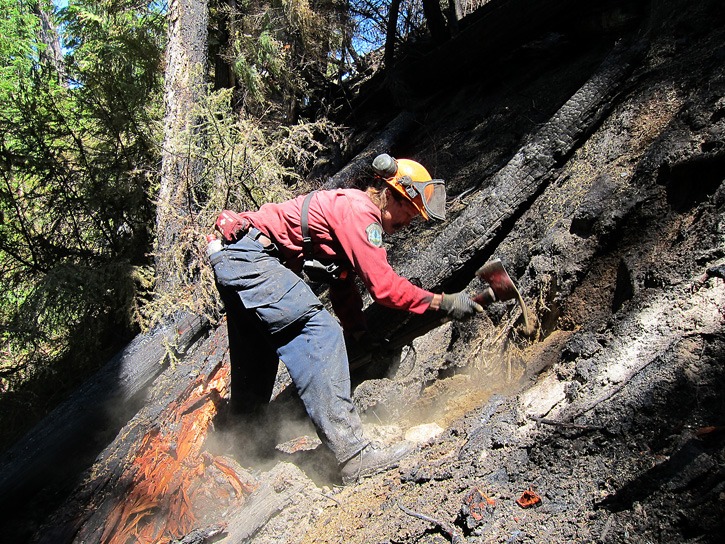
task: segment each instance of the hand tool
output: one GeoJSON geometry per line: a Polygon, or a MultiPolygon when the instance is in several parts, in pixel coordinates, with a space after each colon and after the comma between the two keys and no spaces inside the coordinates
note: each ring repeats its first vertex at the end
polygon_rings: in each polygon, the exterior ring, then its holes
{"type": "Polygon", "coordinates": [[[505,269],[500,259],[494,259],[483,265],[475,274],[489,285],[483,292],[473,297],[473,299],[484,307],[494,302],[500,302],[515,299],[517,299],[522,311],[525,324],[524,332],[527,336],[533,334],[533,327],[529,324],[528,311],[516,286],[505,269]]]}

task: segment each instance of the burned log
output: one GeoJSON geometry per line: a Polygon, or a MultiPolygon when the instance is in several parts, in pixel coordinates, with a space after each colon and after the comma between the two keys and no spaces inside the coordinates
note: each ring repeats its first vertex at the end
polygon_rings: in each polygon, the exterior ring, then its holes
{"type": "Polygon", "coordinates": [[[264,481],[257,490],[252,493],[244,504],[233,513],[229,520],[224,537],[218,544],[235,544],[241,542],[247,542],[273,517],[285,508],[301,493],[308,487],[316,489],[312,483],[296,466],[286,463],[281,463],[274,467],[270,472],[265,474],[264,481]]]}
{"type": "Polygon", "coordinates": [[[642,51],[641,46],[622,45],[615,48],[591,77],[502,169],[495,174],[485,188],[469,199],[464,210],[448,223],[445,228],[415,261],[403,269],[403,274],[418,278],[424,285],[442,288],[451,284],[460,285],[462,279],[468,281],[473,275],[470,271],[478,268],[489,255],[491,242],[505,235],[507,229],[522,213],[555,176],[567,159],[610,111],[616,97],[621,92],[622,84],[642,51]]]}
{"type": "MultiPolygon", "coordinates": [[[[70,498],[38,533],[34,542],[41,544],[60,544],[68,542],[126,543],[130,537],[141,542],[204,542],[204,534],[214,533],[216,541],[232,543],[246,541],[307,488],[316,489],[310,480],[296,466],[285,463],[278,464],[269,472],[254,476],[226,455],[212,453],[207,444],[215,419],[224,406],[230,381],[226,327],[220,326],[183,361],[164,371],[152,388],[148,403],[119,433],[116,439],[101,453],[82,483],[71,493],[70,498]]],[[[251,438],[237,433],[237,441],[251,438]]]]}
{"type": "Polygon", "coordinates": [[[333,176],[323,185],[324,189],[340,188],[353,186],[356,181],[368,179],[372,173],[371,163],[378,154],[390,152],[401,139],[415,126],[415,114],[404,110],[390,122],[372,142],[343,168],[333,176]]]}
{"type": "MultiPolygon", "coordinates": [[[[465,288],[473,277],[475,272],[491,255],[496,243],[504,238],[508,230],[555,177],[567,159],[610,111],[622,85],[642,51],[641,44],[622,44],[615,48],[590,78],[501,170],[494,174],[483,189],[468,199],[464,209],[448,222],[416,259],[399,267],[399,272],[406,277],[415,278],[428,289],[451,292],[465,288]]],[[[440,325],[440,316],[430,313],[410,317],[372,304],[366,311],[371,328],[371,335],[380,346],[397,349],[401,344],[440,325]]],[[[351,368],[357,368],[370,359],[369,349],[352,345],[350,352],[351,368]]]]}
{"type": "Polygon", "coordinates": [[[82,483],[37,536],[37,542],[57,544],[70,541],[122,543],[132,536],[143,542],[161,542],[183,537],[199,525],[210,526],[217,522],[217,512],[242,503],[260,484],[230,458],[213,455],[204,449],[207,434],[227,392],[229,384],[228,347],[225,328],[221,326],[190,356],[165,370],[154,385],[147,405],[121,430],[116,439],[100,455],[82,483]]]}
{"type": "Polygon", "coordinates": [[[26,513],[25,503],[34,499],[43,502],[67,489],[70,475],[80,472],[90,464],[95,456],[143,403],[143,397],[148,385],[168,367],[168,355],[183,356],[209,327],[205,319],[186,314],[145,334],[138,336],[112,359],[71,397],[54,410],[5,454],[0,467],[0,509],[12,515],[18,507],[26,513]]]}

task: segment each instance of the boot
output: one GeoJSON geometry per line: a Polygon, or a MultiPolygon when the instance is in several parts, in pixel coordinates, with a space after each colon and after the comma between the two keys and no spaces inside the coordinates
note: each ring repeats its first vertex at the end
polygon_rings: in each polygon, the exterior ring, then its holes
{"type": "Polygon", "coordinates": [[[378,444],[370,443],[341,466],[341,474],[344,485],[348,485],[356,482],[363,478],[379,473],[398,466],[400,460],[412,451],[414,446],[411,442],[403,441],[388,447],[384,447],[378,444]]]}

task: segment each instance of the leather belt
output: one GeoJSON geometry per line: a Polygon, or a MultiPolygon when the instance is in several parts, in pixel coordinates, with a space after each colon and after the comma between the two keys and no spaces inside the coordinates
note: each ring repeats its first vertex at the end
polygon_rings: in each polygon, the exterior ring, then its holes
{"type": "Polygon", "coordinates": [[[260,231],[253,227],[248,230],[247,236],[256,241],[257,241],[265,247],[269,247],[272,243],[271,239],[265,235],[260,231]]]}

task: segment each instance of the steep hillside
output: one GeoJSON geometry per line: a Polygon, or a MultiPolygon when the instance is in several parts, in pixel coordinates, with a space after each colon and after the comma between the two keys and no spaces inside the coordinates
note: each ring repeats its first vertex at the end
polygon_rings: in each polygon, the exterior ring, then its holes
{"type": "MultiPolygon", "coordinates": [[[[218,329],[157,380],[145,405],[106,449],[53,516],[27,523],[38,542],[101,542],[122,534],[126,541],[141,541],[142,527],[150,518],[173,528],[179,542],[321,543],[420,542],[720,542],[725,516],[725,335],[725,14],[718,0],[600,1],[576,8],[578,1],[542,2],[530,13],[511,0],[499,0],[471,20],[460,36],[439,49],[413,53],[394,75],[373,77],[345,114],[354,142],[338,156],[352,158],[383,133],[395,134],[388,152],[421,160],[449,184],[449,218],[441,225],[416,225],[389,241],[392,265],[402,274],[435,288],[479,291],[483,286],[473,272],[490,258],[500,258],[519,287],[534,327],[525,331],[522,310],[513,302],[492,304],[483,316],[464,323],[439,323],[401,349],[365,349],[370,358],[355,371],[355,399],[373,436],[384,442],[406,437],[418,447],[398,468],[348,487],[342,487],[332,459],[320,446],[293,396],[282,391],[256,437],[219,417],[227,385],[225,329],[218,329]],[[250,455],[249,445],[263,446],[273,442],[261,458],[250,455]],[[182,418],[198,413],[193,430],[182,418]],[[163,486],[151,485],[164,468],[163,486]]],[[[410,333],[414,322],[368,307],[377,334],[410,333]]],[[[347,162],[341,158],[329,162],[327,175],[334,174],[347,162]]]]}
{"type": "MultiPolygon", "coordinates": [[[[630,49],[636,60],[604,117],[568,156],[557,157],[549,180],[478,257],[501,257],[539,323],[534,337],[523,335],[521,314],[516,303],[489,308],[488,318],[465,326],[443,325],[391,359],[380,355],[381,378],[361,382],[355,398],[382,436],[423,436],[419,451],[396,470],[347,489],[307,489],[256,535],[254,542],[629,542],[716,542],[722,533],[725,510],[723,366],[725,299],[725,145],[723,141],[725,101],[723,12],[716,3],[660,2],[642,3],[635,19],[616,9],[574,27],[535,37],[486,72],[463,73],[416,110],[418,127],[392,151],[431,162],[450,186],[452,221],[470,205],[519,148],[540,138],[540,130],[619,48],[630,49]],[[529,489],[542,497],[537,507],[523,508],[515,502],[529,489]]],[[[437,231],[402,235],[394,244],[395,265],[411,278],[437,231]]],[[[467,287],[473,293],[483,285],[473,279],[467,287]]],[[[435,80],[435,64],[427,75],[435,80]]]]}

